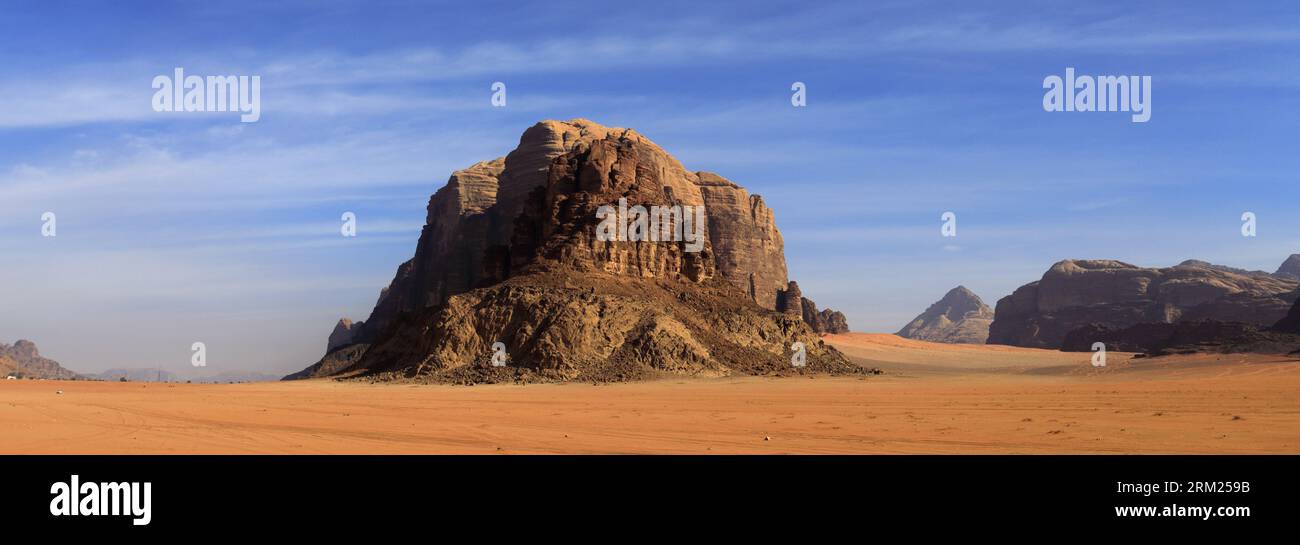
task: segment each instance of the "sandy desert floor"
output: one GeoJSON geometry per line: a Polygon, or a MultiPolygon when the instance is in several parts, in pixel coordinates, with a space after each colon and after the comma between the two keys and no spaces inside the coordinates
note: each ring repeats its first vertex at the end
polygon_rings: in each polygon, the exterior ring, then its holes
{"type": "Polygon", "coordinates": [[[1111,353],[1107,368],[1092,368],[1089,355],[1004,347],[940,345],[875,334],[846,334],[827,339],[857,361],[886,370],[886,375],[861,378],[733,378],[599,385],[592,384],[457,386],[376,385],[322,381],[220,385],[34,381],[0,381],[0,453],[1295,453],[1300,452],[1300,359],[1254,355],[1194,356],[1142,359],[1111,353]]]}

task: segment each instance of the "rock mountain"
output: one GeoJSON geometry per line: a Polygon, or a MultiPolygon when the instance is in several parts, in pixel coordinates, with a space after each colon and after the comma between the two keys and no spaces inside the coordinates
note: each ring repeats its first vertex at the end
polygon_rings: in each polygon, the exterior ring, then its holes
{"type": "Polygon", "coordinates": [[[905,338],[935,342],[955,343],[984,344],[989,335],[989,328],[994,316],[993,310],[984,304],[978,296],[963,286],[959,286],[947,292],[938,302],[933,304],[895,334],[905,338]]]}
{"type": "Polygon", "coordinates": [[[1300,254],[1291,254],[1273,275],[1278,277],[1292,279],[1300,281],[1300,254]]]}
{"type": "Polygon", "coordinates": [[[41,356],[36,345],[29,340],[19,340],[12,345],[0,343],[0,375],[7,376],[15,376],[19,378],[68,379],[75,379],[80,378],[78,374],[64,368],[57,362],[41,356]]]}
{"type": "MultiPolygon", "coordinates": [[[[710,375],[812,372],[853,373],[863,372],[818,338],[820,331],[848,330],[840,313],[816,309],[787,277],[783,241],[764,199],[714,173],[689,171],[652,141],[634,131],[579,120],[540,122],[524,132],[517,147],[505,156],[458,171],[430,199],[425,223],[413,258],[401,265],[365,322],[339,322],[330,338],[326,358],[287,379],[356,372],[373,378],[466,382],[510,380],[628,380],[659,374],[710,375]],[[621,198],[631,205],[704,207],[704,245],[690,252],[685,242],[602,240],[596,236],[600,206],[617,206],[621,198]],[[807,367],[795,368],[790,365],[791,344],[802,341],[807,351],[807,367]],[[508,362],[500,368],[492,365],[494,343],[503,343],[508,362]]],[[[692,216],[663,219],[669,230],[692,216]]]]}
{"type": "MultiPolygon", "coordinates": [[[[1286,316],[1300,295],[1300,280],[1286,276],[1283,270],[1273,274],[1229,268],[1200,261],[1188,261],[1168,268],[1143,268],[1114,260],[1067,260],[1054,264],[1040,280],[1026,285],[998,301],[988,343],[1045,348],[1061,348],[1069,333],[1084,327],[1112,331],[1142,324],[1168,324],[1206,321],[1243,324],[1256,328],[1268,328],[1286,316]]],[[[1139,336],[1154,333],[1171,336],[1205,333],[1236,335],[1230,327],[1212,326],[1198,329],[1145,328],[1139,336]]]]}

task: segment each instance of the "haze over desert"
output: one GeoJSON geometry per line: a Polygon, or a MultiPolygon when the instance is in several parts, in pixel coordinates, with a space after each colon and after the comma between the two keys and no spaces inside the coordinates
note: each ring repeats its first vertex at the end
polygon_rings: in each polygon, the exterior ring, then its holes
{"type": "Polygon", "coordinates": [[[885,375],[862,377],[729,377],[709,379],[668,378],[645,382],[594,385],[585,383],[469,386],[372,384],[350,381],[315,380],[224,385],[46,381],[0,381],[0,452],[86,454],[386,453],[671,453],[694,454],[755,453],[1294,453],[1300,449],[1300,364],[1287,356],[1204,354],[1133,359],[1127,354],[1111,354],[1107,368],[1092,368],[1088,354],[997,346],[936,344],[887,335],[850,333],[826,338],[856,363],[882,368],[885,375]]]}

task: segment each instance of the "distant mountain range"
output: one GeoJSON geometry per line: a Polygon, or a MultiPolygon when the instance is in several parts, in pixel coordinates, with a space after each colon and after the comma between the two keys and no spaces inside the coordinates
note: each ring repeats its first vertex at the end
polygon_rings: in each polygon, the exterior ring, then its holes
{"type": "Polygon", "coordinates": [[[87,375],[87,378],[110,381],[120,381],[124,379],[130,382],[181,382],[204,383],[231,383],[273,381],[279,380],[281,376],[249,371],[227,371],[209,374],[180,374],[154,368],[115,368],[98,373],[87,375]]]}
{"type": "Polygon", "coordinates": [[[93,380],[119,381],[124,378],[132,382],[171,382],[224,383],[254,382],[279,380],[281,376],[253,371],[235,370],[210,373],[176,373],[155,368],[116,368],[97,373],[80,374],[62,367],[58,362],[41,356],[35,343],[28,340],[19,340],[12,345],[0,343],[0,379],[10,376],[29,379],[93,380]]]}

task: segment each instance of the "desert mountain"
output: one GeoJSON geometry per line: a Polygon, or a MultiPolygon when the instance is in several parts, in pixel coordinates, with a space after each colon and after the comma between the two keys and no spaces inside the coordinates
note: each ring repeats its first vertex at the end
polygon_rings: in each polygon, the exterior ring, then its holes
{"type": "Polygon", "coordinates": [[[1300,254],[1292,254],[1277,270],[1273,275],[1283,278],[1300,280],[1300,254]]]}
{"type": "Polygon", "coordinates": [[[1244,271],[1192,261],[1165,268],[1143,268],[1113,260],[1067,260],[1055,264],[1037,281],[1021,287],[997,303],[994,320],[990,327],[989,343],[1032,347],[1059,348],[1070,332],[1086,326],[1117,330],[1140,324],[1150,324],[1209,321],[1240,323],[1266,329],[1285,316],[1295,302],[1300,281],[1267,274],[1244,271]]]}
{"type": "Polygon", "coordinates": [[[983,303],[978,296],[963,286],[958,286],[950,291],[910,322],[896,334],[901,337],[934,342],[984,344],[989,335],[989,328],[994,316],[993,310],[983,303]]]}
{"type": "Polygon", "coordinates": [[[862,371],[818,338],[817,329],[848,329],[841,314],[822,310],[792,290],[773,213],[760,197],[713,173],[688,171],[664,150],[637,132],[577,119],[566,122],[543,121],[525,131],[517,148],[503,157],[457,171],[430,199],[424,228],[412,259],[402,264],[365,322],[334,328],[341,345],[332,338],[325,358],[290,378],[331,375],[346,371],[375,377],[464,382],[508,380],[624,380],[660,374],[708,375],[862,371]],[[634,217],[618,216],[631,233],[666,233],[664,241],[630,238],[618,227],[616,239],[599,236],[605,220],[601,210],[622,210],[625,202],[634,217]],[[650,208],[649,231],[637,206],[678,207],[680,214],[657,217],[650,208]],[[798,341],[807,350],[807,367],[791,366],[791,346],[798,341]],[[504,366],[493,366],[494,344],[504,344],[504,366]],[[697,227],[703,240],[687,239],[697,227]]]}
{"type": "Polygon", "coordinates": [[[35,344],[27,340],[19,340],[12,345],[0,344],[0,374],[22,378],[63,379],[73,379],[80,378],[77,374],[62,367],[58,362],[42,357],[35,344]]]}

